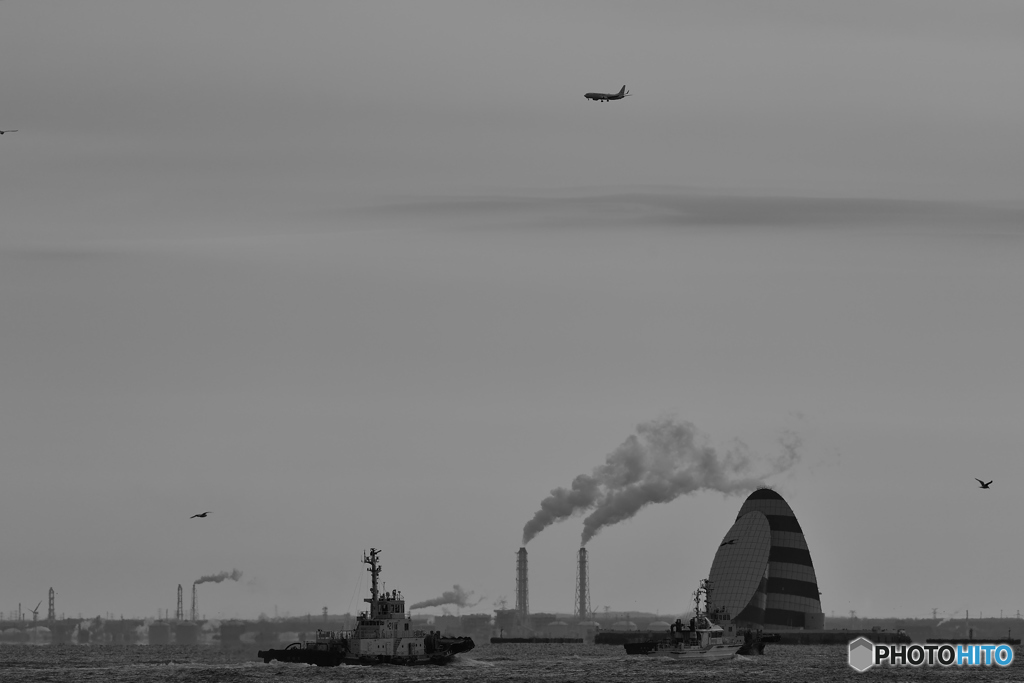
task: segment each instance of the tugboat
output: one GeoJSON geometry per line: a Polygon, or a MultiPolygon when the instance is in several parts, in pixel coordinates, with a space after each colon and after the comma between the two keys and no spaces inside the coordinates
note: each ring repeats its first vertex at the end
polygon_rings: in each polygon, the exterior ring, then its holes
{"type": "Polygon", "coordinates": [[[426,632],[412,629],[411,617],[405,613],[405,599],[399,591],[389,591],[381,594],[378,589],[378,577],[380,573],[379,550],[372,548],[368,554],[364,553],[363,562],[372,576],[371,597],[364,599],[371,607],[358,615],[356,628],[349,631],[318,630],[316,640],[294,643],[281,650],[274,649],[258,652],[258,656],[268,663],[274,659],[285,662],[305,663],[320,666],[394,664],[410,665],[419,664],[444,664],[449,662],[459,653],[471,650],[475,645],[471,637],[442,637],[439,631],[426,632]]]}
{"type": "Polygon", "coordinates": [[[683,660],[713,660],[734,658],[744,643],[733,641],[725,642],[723,628],[711,620],[707,611],[701,611],[700,605],[701,595],[707,596],[709,589],[709,581],[702,580],[698,589],[694,594],[694,617],[690,619],[688,629],[679,618],[672,624],[669,639],[624,644],[627,654],[635,654],[672,657],[683,660]]]}

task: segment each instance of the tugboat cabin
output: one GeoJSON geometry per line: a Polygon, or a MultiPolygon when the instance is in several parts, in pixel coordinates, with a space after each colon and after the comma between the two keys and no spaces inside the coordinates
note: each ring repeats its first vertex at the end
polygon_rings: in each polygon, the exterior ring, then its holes
{"type": "Polygon", "coordinates": [[[681,619],[677,619],[671,627],[673,639],[686,645],[706,648],[710,646],[723,644],[724,630],[712,622],[704,614],[690,619],[688,629],[681,619]]]}

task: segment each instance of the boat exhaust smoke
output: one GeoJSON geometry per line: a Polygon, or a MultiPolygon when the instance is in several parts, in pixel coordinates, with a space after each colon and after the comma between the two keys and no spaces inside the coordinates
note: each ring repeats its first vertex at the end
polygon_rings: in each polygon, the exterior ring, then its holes
{"type": "Polygon", "coordinates": [[[668,418],[661,418],[642,424],[590,474],[579,474],[568,488],[557,487],[540,503],[540,508],[524,527],[523,538],[524,545],[545,528],[574,514],[593,510],[585,519],[581,545],[585,544],[603,528],[630,518],[646,505],[669,502],[682,495],[701,490],[718,491],[728,495],[748,492],[759,486],[764,478],[787,470],[799,461],[801,441],[795,433],[787,431],[779,440],[784,452],[759,474],[742,445],[720,456],[714,449],[699,442],[698,434],[692,424],[668,418]]]}
{"type": "Polygon", "coordinates": [[[408,609],[419,609],[423,608],[450,604],[462,608],[475,606],[485,599],[485,596],[471,602],[474,591],[465,591],[459,584],[455,584],[452,591],[445,591],[441,596],[411,605],[408,609]]]}

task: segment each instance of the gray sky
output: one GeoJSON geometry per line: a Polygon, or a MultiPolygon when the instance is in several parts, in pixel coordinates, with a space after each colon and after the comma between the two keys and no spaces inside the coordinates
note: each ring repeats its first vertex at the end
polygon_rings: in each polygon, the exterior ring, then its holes
{"type": "MultiPolygon", "coordinates": [[[[665,416],[691,423],[716,453],[743,452],[763,471],[782,454],[781,437],[798,434],[800,462],[768,480],[792,505],[806,532],[826,613],[922,616],[939,611],[1024,610],[1019,578],[1023,318],[1024,122],[1024,6],[1017,2],[513,3],[11,2],[0,2],[0,128],[20,130],[0,139],[0,611],[33,605],[55,587],[58,612],[139,616],[174,607],[176,585],[237,567],[242,580],[200,586],[200,610],[210,616],[357,611],[365,585],[361,550],[383,547],[384,579],[415,603],[460,586],[490,605],[503,596],[514,602],[516,549],[541,500],[602,464],[640,425],[665,416]],[[584,91],[616,91],[625,83],[634,96],[612,104],[588,103],[584,91]],[[991,491],[976,491],[975,476],[995,480],[991,491]]],[[[646,508],[590,540],[593,605],[620,610],[683,612],[745,496],[702,492],[646,508]]],[[[532,609],[572,611],[580,517],[547,527],[529,543],[532,609]]]]}

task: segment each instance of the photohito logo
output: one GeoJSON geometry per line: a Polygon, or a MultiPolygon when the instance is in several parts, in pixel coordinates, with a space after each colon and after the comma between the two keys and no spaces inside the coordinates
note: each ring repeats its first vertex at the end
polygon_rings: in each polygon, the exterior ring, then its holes
{"type": "Polygon", "coordinates": [[[926,645],[914,644],[894,644],[888,645],[874,644],[863,636],[849,643],[848,661],[850,666],[859,672],[863,672],[876,665],[905,666],[939,665],[944,667],[955,666],[995,666],[1006,667],[1012,664],[1014,652],[1011,646],[1004,644],[930,644],[926,645]]]}
{"type": "Polygon", "coordinates": [[[874,644],[863,637],[861,637],[849,643],[849,656],[848,660],[850,665],[859,672],[865,671],[873,665],[874,661],[874,644]]]}

